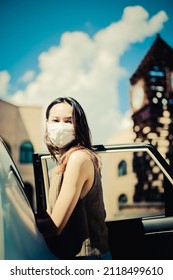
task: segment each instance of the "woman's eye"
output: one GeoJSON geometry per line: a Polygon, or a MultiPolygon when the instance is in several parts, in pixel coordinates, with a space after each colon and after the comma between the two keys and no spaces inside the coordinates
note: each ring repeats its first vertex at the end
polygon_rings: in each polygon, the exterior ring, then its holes
{"type": "Polygon", "coordinates": [[[72,120],[70,119],[65,121],[67,123],[72,123],[72,120]]]}
{"type": "Polygon", "coordinates": [[[68,123],[72,124],[72,120],[70,119],[68,119],[61,121],[58,119],[53,119],[50,121],[54,122],[59,123],[59,122],[68,123]]]}

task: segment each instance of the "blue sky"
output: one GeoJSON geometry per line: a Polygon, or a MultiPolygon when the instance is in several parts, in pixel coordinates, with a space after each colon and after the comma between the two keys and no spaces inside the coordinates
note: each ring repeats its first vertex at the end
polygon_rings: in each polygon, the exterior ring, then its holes
{"type": "MultiPolygon", "coordinates": [[[[42,105],[43,95],[46,102],[59,95],[71,95],[80,101],[90,116],[90,111],[97,112],[89,117],[93,130],[97,131],[98,124],[92,125],[97,114],[100,121],[100,132],[95,133],[96,142],[105,140],[101,135],[101,126],[111,122],[111,118],[116,118],[118,123],[130,109],[129,96],[129,78],[134,72],[155,39],[158,32],[168,44],[173,47],[172,27],[173,23],[173,0],[154,0],[146,1],[124,0],[90,0],[86,1],[80,0],[36,0],[1,0],[0,9],[0,79],[2,86],[0,86],[0,97],[11,102],[32,104],[42,105]],[[142,9],[129,9],[126,18],[133,27],[126,36],[130,38],[126,41],[123,37],[122,23],[125,22],[125,8],[138,6],[142,9]],[[95,60],[99,61],[100,73],[96,71],[91,73],[91,67],[96,68],[95,60]],[[59,77],[60,83],[54,89],[49,86],[51,80],[55,85],[59,77]],[[149,21],[157,15],[157,20],[150,28],[149,21]],[[122,41],[121,45],[112,41],[117,37],[122,41]],[[94,109],[91,104],[95,103],[95,109],[99,101],[100,110],[94,109]],[[78,94],[82,89],[83,84],[85,88],[83,96],[78,94]],[[74,62],[76,56],[78,52],[80,58],[78,62],[74,62]],[[139,34],[131,40],[134,34],[140,32],[141,23],[141,38],[139,34]],[[101,120],[100,116],[105,114],[110,116],[101,120]],[[109,61],[112,56],[116,69],[109,61]],[[73,90],[67,90],[66,81],[73,90]],[[42,83],[43,79],[48,81],[47,85],[42,83]],[[148,26],[144,27],[143,22],[148,22],[148,26]],[[114,78],[116,81],[114,86],[112,82],[114,78]],[[105,100],[109,106],[105,108],[105,100]],[[136,26],[132,24],[135,18],[136,26]],[[107,84],[111,85],[107,91],[107,84]],[[78,71],[83,67],[82,73],[78,71]],[[115,108],[110,108],[112,103],[115,108]],[[113,46],[116,52],[114,56],[113,46]],[[100,56],[96,57],[100,50],[100,56]],[[58,72],[55,80],[55,72],[58,72]],[[113,87],[115,86],[115,93],[113,87]]],[[[117,129],[117,126],[110,128],[110,133],[117,129]]]]}

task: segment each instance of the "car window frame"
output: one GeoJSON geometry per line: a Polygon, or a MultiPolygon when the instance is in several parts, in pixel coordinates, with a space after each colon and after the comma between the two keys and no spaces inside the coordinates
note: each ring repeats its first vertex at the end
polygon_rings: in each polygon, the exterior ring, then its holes
{"type": "MultiPolygon", "coordinates": [[[[102,152],[103,153],[107,153],[114,152],[114,153],[127,151],[138,152],[138,151],[147,152],[154,161],[159,167],[171,185],[171,189],[167,188],[164,190],[165,196],[165,217],[173,216],[173,207],[171,197],[173,198],[173,172],[170,166],[158,151],[155,147],[150,144],[142,143],[133,143],[131,144],[127,144],[105,145],[94,145],[93,148],[96,153],[102,152]]],[[[33,154],[33,159],[35,178],[36,193],[37,203],[37,215],[40,217],[45,215],[46,207],[47,203],[46,199],[48,192],[48,190],[45,184],[45,178],[44,173],[47,170],[46,161],[43,161],[47,158],[51,158],[51,154],[47,153],[40,154],[38,153],[33,154]]],[[[46,184],[50,183],[47,180],[46,184]]],[[[146,217],[140,217],[145,218],[146,217]]]]}

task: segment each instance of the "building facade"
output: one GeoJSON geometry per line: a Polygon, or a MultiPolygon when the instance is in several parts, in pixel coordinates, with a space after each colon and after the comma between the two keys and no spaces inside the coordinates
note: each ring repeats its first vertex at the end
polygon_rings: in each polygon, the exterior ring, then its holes
{"type": "MultiPolygon", "coordinates": [[[[152,144],[168,162],[169,164],[173,164],[173,50],[158,34],[156,39],[130,80],[131,86],[130,92],[131,106],[133,112],[132,116],[133,124],[134,122],[133,129],[135,135],[134,142],[143,142],[152,144]]],[[[135,200],[145,200],[150,201],[154,199],[158,200],[162,200],[162,194],[164,190],[164,178],[161,177],[159,169],[153,164],[152,160],[148,159],[147,176],[142,176],[143,172],[142,171],[143,162],[147,160],[146,156],[139,154],[134,157],[134,171],[137,175],[138,179],[138,183],[136,186],[135,200]]]]}
{"type": "Polygon", "coordinates": [[[5,142],[21,174],[25,184],[27,192],[30,192],[31,200],[32,198],[34,202],[33,192],[34,184],[34,178],[32,160],[32,155],[35,151],[39,151],[42,144],[42,111],[41,107],[16,106],[0,99],[0,120],[1,118],[0,127],[0,136],[5,142]]]}

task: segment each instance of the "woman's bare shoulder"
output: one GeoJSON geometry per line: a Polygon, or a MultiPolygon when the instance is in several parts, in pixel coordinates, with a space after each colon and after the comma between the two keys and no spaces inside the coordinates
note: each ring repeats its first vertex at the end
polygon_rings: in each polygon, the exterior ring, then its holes
{"type": "Polygon", "coordinates": [[[71,162],[75,162],[82,163],[87,161],[91,161],[91,158],[88,152],[87,152],[83,149],[78,149],[80,150],[76,150],[72,153],[71,154],[69,158],[70,163],[71,162]]]}

